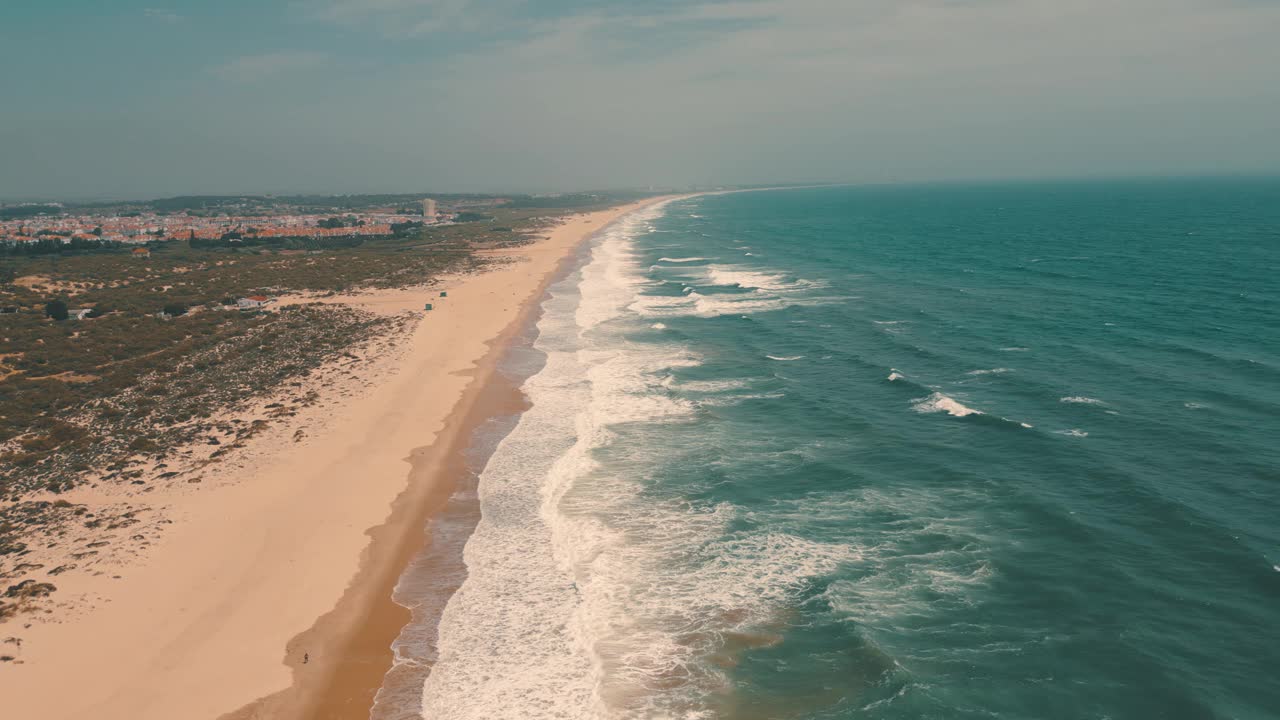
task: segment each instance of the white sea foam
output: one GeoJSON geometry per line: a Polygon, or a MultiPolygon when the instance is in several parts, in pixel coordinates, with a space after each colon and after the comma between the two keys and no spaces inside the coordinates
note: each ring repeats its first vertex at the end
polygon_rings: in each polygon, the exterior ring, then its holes
{"type": "Polygon", "coordinates": [[[1023,347],[1006,347],[1000,348],[1000,351],[1005,352],[1025,352],[1029,351],[1029,348],[1023,347]]]}
{"type": "Polygon", "coordinates": [[[687,295],[675,296],[641,295],[635,297],[628,307],[630,311],[646,316],[677,315],[688,314],[694,305],[695,299],[687,295]]]}
{"type": "Polygon", "coordinates": [[[806,302],[755,294],[724,294],[704,295],[691,288],[688,293],[682,296],[637,295],[627,308],[645,317],[659,317],[692,316],[708,318],[729,315],[742,315],[781,309],[806,302]]]}
{"type": "Polygon", "coordinates": [[[625,331],[635,318],[656,312],[697,311],[698,293],[675,298],[636,297],[644,285],[635,269],[625,224],[595,241],[591,260],[575,278],[557,284],[545,306],[535,347],[547,355],[544,367],[524,384],[532,405],[493,454],[478,483],[482,517],[464,552],[468,577],[449,602],[439,622],[439,658],[423,690],[422,713],[427,718],[706,718],[707,699],[728,687],[724,667],[712,661],[728,633],[751,633],[773,621],[798,590],[858,556],[849,545],[810,541],[773,529],[750,532],[740,529],[740,510],[727,503],[707,507],[645,495],[644,475],[613,471],[597,457],[597,451],[616,442],[622,423],[684,423],[698,408],[671,391],[716,392],[743,388],[750,380],[676,382],[672,369],[697,365],[701,359],[681,346],[630,342],[625,331]]]}
{"type": "Polygon", "coordinates": [[[913,407],[917,412],[926,413],[944,412],[955,417],[961,417],[984,414],[982,412],[968,407],[950,397],[938,392],[934,392],[928,397],[916,400],[913,407]]]}
{"type": "Polygon", "coordinates": [[[663,323],[654,323],[649,327],[659,330],[665,329],[668,327],[663,323]]]}
{"type": "Polygon", "coordinates": [[[901,374],[895,369],[891,369],[891,372],[887,379],[890,382],[902,379],[905,379],[905,375],[901,374]]]}
{"type": "MultiPolygon", "coordinates": [[[[722,316],[741,315],[778,310],[793,306],[824,304],[840,298],[813,297],[808,291],[824,287],[826,283],[801,279],[792,279],[782,274],[759,269],[720,264],[696,268],[705,285],[723,288],[736,288],[744,292],[699,292],[697,287],[687,285],[682,289],[683,297],[635,294],[628,309],[647,317],[693,316],[706,318],[722,316]]],[[[663,258],[667,260],[704,260],[707,258],[663,258]]],[[[632,286],[645,283],[632,277],[632,286]]]]}
{"type": "Polygon", "coordinates": [[[571,299],[553,296],[540,323],[537,345],[549,354],[544,369],[525,385],[535,404],[497,448],[479,482],[483,517],[464,549],[468,577],[448,603],[439,623],[439,658],[423,689],[423,716],[473,719],[520,716],[516,708],[539,708],[550,717],[564,709],[563,717],[585,717],[593,699],[591,659],[565,631],[576,602],[571,582],[558,567],[552,549],[551,530],[539,515],[543,486],[557,458],[573,447],[576,408],[588,401],[590,387],[571,347],[575,328],[571,299]]]}
{"type": "MultiPolygon", "coordinates": [[[[949,607],[968,605],[996,573],[988,560],[990,550],[980,509],[985,498],[965,487],[896,487],[889,485],[791,503],[790,512],[801,525],[825,521],[831,527],[847,528],[858,539],[864,572],[831,584],[823,595],[833,611],[868,627],[894,626],[905,617],[916,619],[946,612],[949,607]],[[895,517],[895,522],[884,522],[885,515],[895,517]]],[[[785,527],[789,519],[786,507],[770,511],[771,519],[785,527]]]]}
{"type": "Polygon", "coordinates": [[[764,400],[781,399],[787,396],[784,391],[773,391],[771,392],[722,395],[703,398],[696,401],[699,406],[710,407],[719,407],[736,405],[747,400],[764,400]]]}
{"type": "Polygon", "coordinates": [[[971,370],[965,374],[973,376],[979,376],[997,374],[1005,374],[1013,371],[1009,368],[999,367],[1000,368],[971,370]]]}
{"type": "Polygon", "coordinates": [[[1056,434],[1079,438],[1088,437],[1089,433],[1078,429],[1065,429],[1063,430],[1054,431],[1056,434]]]}
{"type": "Polygon", "coordinates": [[[721,265],[712,265],[707,267],[707,277],[710,284],[722,286],[735,286],[745,289],[755,289],[773,291],[791,291],[813,287],[814,283],[802,280],[789,280],[784,274],[755,270],[750,270],[733,266],[721,265]]]}
{"type": "Polygon", "coordinates": [[[677,382],[673,379],[667,386],[680,391],[702,393],[714,393],[745,389],[752,385],[752,379],[733,379],[677,382]]]}
{"type": "Polygon", "coordinates": [[[1073,404],[1100,405],[1108,404],[1103,401],[1088,397],[1080,396],[1071,396],[1060,398],[1060,403],[1073,404]]]}
{"type": "Polygon", "coordinates": [[[744,293],[717,293],[703,294],[693,288],[685,287],[683,296],[636,295],[628,309],[647,317],[693,316],[706,318],[733,315],[745,315],[784,309],[789,307],[819,305],[837,301],[842,298],[805,296],[797,292],[777,291],[758,289],[744,293]]]}
{"type": "Polygon", "coordinates": [[[468,577],[448,603],[439,624],[439,658],[423,690],[424,716],[458,718],[599,716],[598,667],[590,639],[574,623],[582,599],[574,584],[574,558],[566,556],[564,521],[554,501],[595,465],[587,450],[608,438],[610,423],[679,418],[693,411],[691,404],[645,388],[660,384],[660,370],[697,363],[697,359],[679,347],[604,348],[588,339],[625,310],[637,286],[626,237],[638,229],[623,222],[599,240],[576,288],[569,282],[559,284],[546,304],[535,346],[547,354],[545,367],[524,385],[533,405],[495,451],[479,482],[482,518],[464,551],[468,577]]]}
{"type": "Polygon", "coordinates": [[[770,360],[786,362],[799,360],[804,358],[804,355],[790,356],[780,356],[766,355],[766,358],[770,359],[770,360]]]}
{"type": "Polygon", "coordinates": [[[703,317],[714,317],[728,315],[738,315],[783,309],[793,304],[781,298],[757,295],[704,295],[694,292],[688,296],[694,300],[694,311],[696,315],[703,317]]]}
{"type": "Polygon", "coordinates": [[[707,258],[701,257],[673,258],[667,257],[659,258],[658,262],[679,263],[688,263],[708,260],[707,258]]]}
{"type": "Polygon", "coordinates": [[[659,216],[663,211],[663,205],[656,205],[626,217],[608,228],[593,249],[593,256],[600,257],[600,262],[594,262],[583,269],[583,283],[590,281],[595,294],[589,302],[579,302],[576,311],[576,319],[580,327],[589,329],[618,316],[633,301],[637,291],[648,283],[638,271],[636,257],[630,240],[642,225],[659,216]]]}

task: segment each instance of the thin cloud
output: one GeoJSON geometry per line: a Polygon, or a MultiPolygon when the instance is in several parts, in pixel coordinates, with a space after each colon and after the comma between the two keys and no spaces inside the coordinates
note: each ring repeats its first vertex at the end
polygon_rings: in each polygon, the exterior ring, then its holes
{"type": "Polygon", "coordinates": [[[460,4],[453,0],[327,0],[323,2],[311,2],[313,14],[317,18],[331,20],[342,20],[360,18],[376,15],[394,13],[430,11],[435,7],[443,5],[455,5],[460,4]]]}
{"type": "Polygon", "coordinates": [[[228,80],[249,81],[271,77],[282,74],[316,69],[328,64],[330,57],[324,53],[308,51],[280,51],[277,52],[239,57],[210,69],[211,73],[228,80]]]}
{"type": "Polygon", "coordinates": [[[468,33],[494,30],[513,24],[513,19],[526,4],[524,0],[305,0],[301,6],[311,19],[346,26],[369,26],[385,35],[400,37],[423,35],[441,32],[468,33]]]}
{"type": "MultiPolygon", "coordinates": [[[[0,130],[16,158],[0,165],[0,191],[27,195],[68,182],[56,169],[74,161],[98,176],[122,177],[127,168],[137,193],[162,192],[168,187],[142,159],[170,147],[183,147],[197,173],[174,169],[171,178],[199,187],[233,188],[246,175],[279,188],[302,187],[313,178],[343,178],[334,189],[411,187],[432,184],[469,189],[562,189],[629,185],[810,180],[890,180],[1205,172],[1274,172],[1280,168],[1280,87],[1273,76],[1280,65],[1280,2],[1256,0],[528,0],[287,0],[291,13],[263,19],[238,6],[234,18],[285,40],[247,55],[206,57],[201,75],[220,82],[189,84],[201,107],[150,96],[164,132],[137,134],[137,99],[108,99],[106,114],[58,113],[78,147],[58,145],[48,131],[48,114],[14,108],[0,130]],[[253,95],[254,113],[245,114],[241,95],[253,95]],[[329,100],[338,81],[348,102],[329,100]],[[316,155],[316,143],[344,150],[316,155]]],[[[74,92],[47,97],[72,109],[74,92]]]]}
{"type": "Polygon", "coordinates": [[[143,15],[150,19],[157,20],[169,23],[176,23],[183,20],[183,16],[171,10],[156,8],[144,8],[143,15]]]}

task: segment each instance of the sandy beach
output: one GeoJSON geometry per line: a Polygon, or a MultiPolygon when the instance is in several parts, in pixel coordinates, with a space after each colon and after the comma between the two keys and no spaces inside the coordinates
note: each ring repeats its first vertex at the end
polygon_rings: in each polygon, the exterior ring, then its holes
{"type": "MultiPolygon", "coordinates": [[[[201,484],[160,488],[146,502],[164,506],[170,523],[146,551],[101,574],[68,575],[59,592],[79,601],[39,618],[26,617],[0,628],[3,635],[21,635],[20,662],[0,667],[0,690],[6,716],[55,719],[88,717],[127,720],[198,718],[367,717],[369,704],[390,662],[389,645],[409,614],[390,601],[390,591],[405,564],[424,544],[423,524],[447,499],[469,429],[495,412],[509,412],[520,395],[489,381],[506,342],[525,325],[550,281],[585,238],[645,202],[570,217],[532,245],[493,253],[513,259],[480,274],[447,278],[429,288],[376,292],[349,301],[380,312],[420,311],[426,301],[435,304],[393,353],[369,359],[348,386],[321,387],[325,402],[255,440],[241,460],[209,473],[201,484]]],[[[82,492],[74,501],[112,502],[122,490],[106,489],[82,492]]]]}

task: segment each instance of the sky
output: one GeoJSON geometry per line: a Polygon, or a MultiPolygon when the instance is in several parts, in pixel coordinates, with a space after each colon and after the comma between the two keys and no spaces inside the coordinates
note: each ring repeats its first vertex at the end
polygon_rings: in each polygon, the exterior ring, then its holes
{"type": "Polygon", "coordinates": [[[1280,0],[5,0],[0,3],[0,198],[137,198],[199,193],[531,191],[786,182],[857,182],[1280,172],[1280,0]]]}

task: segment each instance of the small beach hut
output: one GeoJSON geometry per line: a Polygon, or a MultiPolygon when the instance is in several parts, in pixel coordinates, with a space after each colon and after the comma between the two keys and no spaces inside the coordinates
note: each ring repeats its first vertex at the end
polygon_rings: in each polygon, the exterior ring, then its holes
{"type": "Polygon", "coordinates": [[[429,311],[433,310],[433,305],[430,303],[426,303],[424,309],[424,310],[429,311]]]}
{"type": "Polygon", "coordinates": [[[447,297],[447,291],[441,291],[439,296],[442,298],[447,297]]]}

